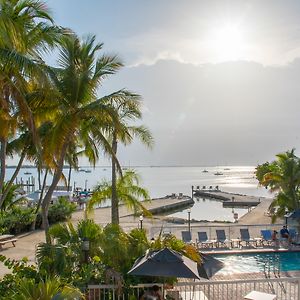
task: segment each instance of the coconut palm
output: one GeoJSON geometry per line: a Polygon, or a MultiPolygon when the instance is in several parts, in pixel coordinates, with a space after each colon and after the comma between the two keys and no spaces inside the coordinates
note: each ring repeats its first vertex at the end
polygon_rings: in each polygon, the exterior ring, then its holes
{"type": "MultiPolygon", "coordinates": [[[[149,211],[145,208],[141,200],[148,201],[151,199],[147,190],[139,185],[140,180],[139,176],[135,171],[131,170],[127,170],[123,175],[123,176],[118,178],[116,184],[116,191],[119,203],[125,205],[136,214],[142,212],[146,215],[150,215],[149,211]]],[[[87,204],[87,210],[91,211],[96,204],[100,204],[112,198],[112,183],[105,180],[99,184],[94,188],[93,194],[91,198],[87,204]]]]}
{"type": "Polygon", "coordinates": [[[131,124],[133,122],[142,118],[141,105],[141,100],[139,95],[134,95],[129,99],[108,99],[107,103],[116,113],[118,117],[118,124],[116,124],[111,128],[110,135],[112,149],[115,155],[112,158],[112,182],[111,209],[112,223],[119,224],[119,213],[118,194],[116,188],[117,175],[116,164],[117,151],[119,142],[125,145],[132,143],[133,139],[136,138],[140,140],[145,146],[151,147],[153,143],[153,139],[151,134],[149,130],[144,126],[135,126],[131,124]]]}
{"type": "Polygon", "coordinates": [[[266,188],[270,188],[271,192],[275,192],[277,193],[270,207],[278,207],[277,211],[273,219],[275,221],[277,217],[282,217],[285,215],[286,211],[290,212],[300,208],[300,193],[299,189],[300,185],[300,159],[295,154],[293,148],[292,150],[276,155],[276,160],[270,163],[265,163],[257,167],[256,172],[256,176],[260,184],[266,187],[266,188]]]}
{"type": "Polygon", "coordinates": [[[42,206],[43,226],[47,233],[49,226],[47,218],[49,206],[53,192],[61,177],[62,173],[63,164],[69,149],[76,145],[86,145],[87,140],[97,148],[101,147],[105,151],[113,155],[110,145],[105,137],[105,133],[112,124],[112,120],[116,119],[115,115],[111,108],[104,104],[104,100],[116,98],[130,99],[132,94],[124,90],[118,91],[106,96],[99,98],[97,96],[97,91],[107,76],[116,73],[118,69],[122,66],[121,62],[114,56],[105,56],[97,57],[98,51],[102,48],[102,44],[95,44],[95,36],[88,37],[81,42],[79,38],[75,35],[70,35],[62,38],[58,62],[59,67],[54,69],[51,75],[54,84],[59,92],[59,96],[53,100],[59,104],[55,113],[55,117],[52,122],[53,126],[52,133],[49,135],[47,144],[49,152],[55,160],[55,169],[52,182],[44,198],[42,206]]]}
{"type": "MultiPolygon", "coordinates": [[[[43,2],[36,0],[0,0],[0,7],[0,89],[1,93],[0,98],[0,158],[1,165],[0,174],[0,189],[3,184],[5,176],[5,172],[6,150],[8,139],[14,135],[20,120],[24,121],[35,137],[35,125],[31,110],[28,104],[25,96],[31,80],[38,80],[40,84],[46,82],[45,67],[41,55],[46,51],[54,46],[62,32],[61,29],[53,25],[53,21],[46,6],[43,2]]],[[[0,206],[4,200],[0,198],[0,206]]]]}

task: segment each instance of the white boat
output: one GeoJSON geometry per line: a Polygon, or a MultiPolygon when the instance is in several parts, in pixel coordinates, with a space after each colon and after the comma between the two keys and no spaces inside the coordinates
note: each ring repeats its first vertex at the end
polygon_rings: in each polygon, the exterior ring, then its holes
{"type": "Polygon", "coordinates": [[[222,175],[224,174],[220,172],[217,172],[213,174],[219,176],[222,175]]]}

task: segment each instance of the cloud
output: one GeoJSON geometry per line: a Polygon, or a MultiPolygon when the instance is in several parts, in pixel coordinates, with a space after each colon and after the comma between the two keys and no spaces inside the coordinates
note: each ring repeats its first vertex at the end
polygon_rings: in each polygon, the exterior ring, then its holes
{"type": "Polygon", "coordinates": [[[197,66],[172,60],[161,60],[152,65],[140,65],[135,67],[127,68],[109,83],[113,86],[125,85],[142,95],[147,109],[150,113],[144,115],[143,121],[151,130],[155,139],[155,149],[147,152],[143,146],[136,143],[120,152],[121,158],[125,161],[129,160],[134,164],[185,164],[189,165],[238,164],[254,164],[272,159],[276,153],[294,147],[299,148],[299,139],[300,125],[299,118],[300,104],[299,100],[300,88],[298,81],[300,74],[300,58],[285,66],[264,66],[258,63],[241,61],[216,64],[204,64],[197,66]]]}

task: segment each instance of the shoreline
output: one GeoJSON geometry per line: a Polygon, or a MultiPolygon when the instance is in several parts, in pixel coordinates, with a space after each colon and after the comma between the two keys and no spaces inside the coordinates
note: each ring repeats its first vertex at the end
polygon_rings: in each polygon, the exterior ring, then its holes
{"type": "MultiPolygon", "coordinates": [[[[27,257],[30,263],[35,264],[35,255],[36,245],[45,241],[44,231],[40,230],[36,230],[36,231],[24,233],[18,236],[17,235],[18,240],[15,247],[11,247],[10,245],[6,245],[0,253],[1,254],[11,259],[20,260],[25,257],[27,257]]],[[[266,205],[261,208],[258,206],[244,216],[240,218],[238,224],[246,224],[249,219],[250,224],[270,224],[271,220],[270,217],[265,216],[265,222],[260,215],[264,215],[263,207],[267,207],[264,199],[260,205],[266,205]]],[[[124,231],[130,231],[131,229],[139,227],[139,217],[136,216],[123,205],[119,208],[120,218],[120,225],[124,231]]],[[[154,215],[153,218],[149,218],[145,217],[143,225],[146,230],[149,238],[152,233],[151,228],[162,228],[162,226],[170,227],[171,226],[178,227],[174,224],[165,222],[165,216],[158,215],[154,215]]],[[[146,207],[151,209],[164,207],[167,205],[174,204],[178,205],[178,203],[191,199],[188,195],[178,199],[167,197],[155,199],[151,202],[145,204],[146,207]]],[[[95,209],[91,218],[97,223],[103,226],[110,223],[111,215],[110,207],[95,209]]],[[[76,224],[85,217],[83,211],[77,211],[72,216],[71,223],[76,224]]],[[[211,226],[215,225],[224,226],[229,226],[236,225],[237,223],[218,223],[209,221],[207,222],[201,223],[201,226],[211,226]]],[[[9,272],[9,271],[1,262],[0,267],[0,277],[9,272]]],[[[188,225],[185,223],[178,228],[184,228],[188,225]]],[[[197,223],[192,223],[193,227],[197,223]]]]}

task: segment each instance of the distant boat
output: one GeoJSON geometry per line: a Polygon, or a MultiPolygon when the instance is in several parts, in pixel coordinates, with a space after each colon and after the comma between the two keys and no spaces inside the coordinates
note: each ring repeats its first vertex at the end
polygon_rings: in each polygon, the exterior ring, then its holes
{"type": "Polygon", "coordinates": [[[230,170],[230,168],[224,168],[224,170],[230,170]]]}
{"type": "Polygon", "coordinates": [[[217,172],[213,174],[219,176],[222,175],[224,174],[220,172],[217,172]]]}
{"type": "Polygon", "coordinates": [[[31,175],[32,173],[28,171],[24,172],[25,175],[31,175]]]}
{"type": "Polygon", "coordinates": [[[85,169],[85,173],[91,173],[92,171],[87,169],[86,171],[85,169]]]}
{"type": "Polygon", "coordinates": [[[205,169],[201,172],[206,173],[209,171],[205,169]]]}
{"type": "Polygon", "coordinates": [[[104,168],[103,167],[103,171],[106,171],[108,169],[104,168]]]}
{"type": "Polygon", "coordinates": [[[86,172],[86,170],[84,169],[79,169],[79,172],[86,172]]]}

